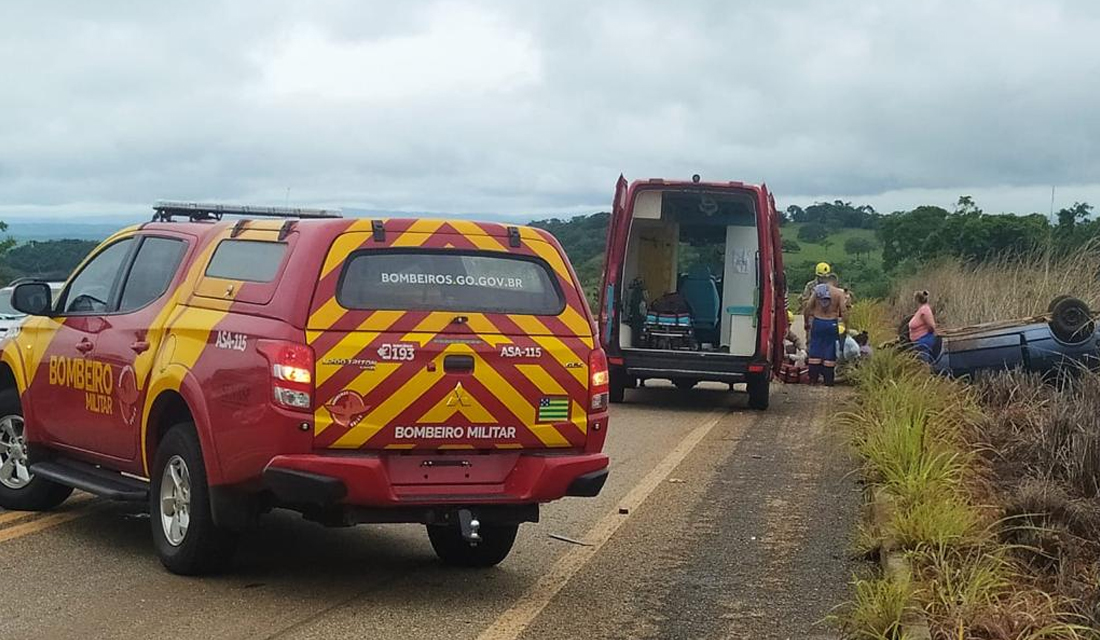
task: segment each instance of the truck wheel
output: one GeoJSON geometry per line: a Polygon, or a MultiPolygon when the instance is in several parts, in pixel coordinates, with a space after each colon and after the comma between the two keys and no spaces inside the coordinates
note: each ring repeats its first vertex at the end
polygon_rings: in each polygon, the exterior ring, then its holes
{"type": "Polygon", "coordinates": [[[626,376],[625,371],[621,369],[615,368],[610,370],[609,381],[609,402],[617,404],[625,401],[626,376]]]}
{"type": "Polygon", "coordinates": [[[473,544],[464,539],[458,526],[444,525],[428,525],[427,529],[430,542],[437,555],[444,564],[463,567],[488,567],[495,566],[506,558],[512,549],[518,530],[518,525],[483,525],[479,531],[481,540],[473,544]]]}
{"type": "Polygon", "coordinates": [[[751,409],[758,410],[765,410],[769,407],[770,395],[770,380],[765,376],[750,376],[746,383],[749,398],[748,405],[751,409]]]}
{"type": "Polygon", "coordinates": [[[1092,317],[1091,311],[1086,303],[1076,298],[1067,297],[1054,304],[1051,314],[1050,327],[1055,336],[1064,341],[1075,344],[1088,339],[1093,334],[1095,327],[1092,317]]]}
{"type": "Polygon", "coordinates": [[[1057,305],[1064,300],[1072,298],[1070,296],[1063,294],[1057,296],[1050,301],[1047,309],[1048,313],[1052,313],[1057,305]]]}
{"type": "Polygon", "coordinates": [[[171,572],[182,575],[199,575],[221,571],[230,567],[238,538],[235,533],[215,526],[211,513],[209,490],[200,444],[193,423],[185,422],[172,427],[159,445],[152,471],[150,496],[151,524],[155,547],[162,564],[171,572]]]}
{"type": "Polygon", "coordinates": [[[72,492],[72,488],[36,476],[29,471],[24,430],[25,426],[18,391],[12,387],[0,392],[0,507],[11,510],[36,511],[50,510],[65,501],[72,492]]]}

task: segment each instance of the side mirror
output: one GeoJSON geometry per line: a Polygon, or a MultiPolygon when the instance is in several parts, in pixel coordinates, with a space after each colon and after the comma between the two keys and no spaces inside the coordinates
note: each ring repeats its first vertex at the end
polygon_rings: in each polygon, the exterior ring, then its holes
{"type": "Polygon", "coordinates": [[[30,282],[17,285],[12,291],[11,306],[19,312],[32,316],[45,316],[50,314],[52,310],[52,293],[48,284],[43,282],[30,282]]]}

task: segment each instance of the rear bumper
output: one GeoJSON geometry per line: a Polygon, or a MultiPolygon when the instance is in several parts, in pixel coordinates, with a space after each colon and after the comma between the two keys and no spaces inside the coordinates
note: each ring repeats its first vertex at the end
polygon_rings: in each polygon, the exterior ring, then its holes
{"type": "Polygon", "coordinates": [[[272,492],[280,503],[294,507],[327,506],[394,507],[435,505],[520,504],[545,503],[567,496],[593,497],[599,493],[607,477],[608,457],[603,454],[546,455],[514,453],[461,456],[415,456],[356,454],[334,454],[280,455],[271,460],[263,474],[264,486],[272,492]]]}
{"type": "Polygon", "coordinates": [[[685,378],[703,381],[736,382],[745,382],[750,375],[750,365],[768,365],[756,358],[745,356],[737,356],[721,353],[635,349],[622,349],[622,365],[630,376],[642,378],[670,379],[685,378]]]}

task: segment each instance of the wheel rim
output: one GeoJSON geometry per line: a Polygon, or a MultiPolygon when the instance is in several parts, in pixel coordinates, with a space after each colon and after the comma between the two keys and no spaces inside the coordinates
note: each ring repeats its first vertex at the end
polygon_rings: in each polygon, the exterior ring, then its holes
{"type": "Polygon", "coordinates": [[[21,489],[31,482],[33,475],[29,470],[26,453],[26,445],[24,437],[24,421],[21,415],[8,415],[0,419],[0,484],[10,489],[21,489]]]}
{"type": "Polygon", "coordinates": [[[174,455],[168,461],[162,474],[160,489],[160,517],[166,540],[173,546],[179,546],[185,539],[189,523],[191,496],[191,485],[188,467],[180,456],[174,455]]]}

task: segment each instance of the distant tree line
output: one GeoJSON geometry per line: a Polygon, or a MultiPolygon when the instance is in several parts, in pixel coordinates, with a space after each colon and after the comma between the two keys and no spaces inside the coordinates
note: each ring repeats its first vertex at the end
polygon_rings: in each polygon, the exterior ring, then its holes
{"type": "MultiPolygon", "coordinates": [[[[20,244],[9,238],[0,243],[0,284],[5,285],[18,278],[31,277],[54,281],[64,280],[87,255],[99,244],[97,241],[68,239],[64,240],[32,241],[20,244]]],[[[0,226],[1,233],[7,226],[0,226]]]]}
{"type": "Polygon", "coordinates": [[[1089,219],[1092,206],[1084,202],[1059,210],[1053,221],[1043,214],[1016,215],[990,214],[983,212],[969,196],[961,196],[953,212],[934,206],[921,206],[909,211],[898,212],[882,218],[878,231],[883,247],[883,263],[894,271],[925,263],[938,257],[949,256],[972,262],[980,262],[1004,255],[1039,249],[1051,249],[1062,252],[1075,250],[1100,237],[1100,221],[1089,219]]]}
{"type": "Polygon", "coordinates": [[[804,208],[794,205],[789,206],[785,211],[780,212],[781,222],[790,222],[808,225],[819,225],[826,230],[846,228],[851,229],[876,229],[883,216],[870,205],[853,206],[851,202],[837,200],[831,203],[819,202],[804,208]]]}

